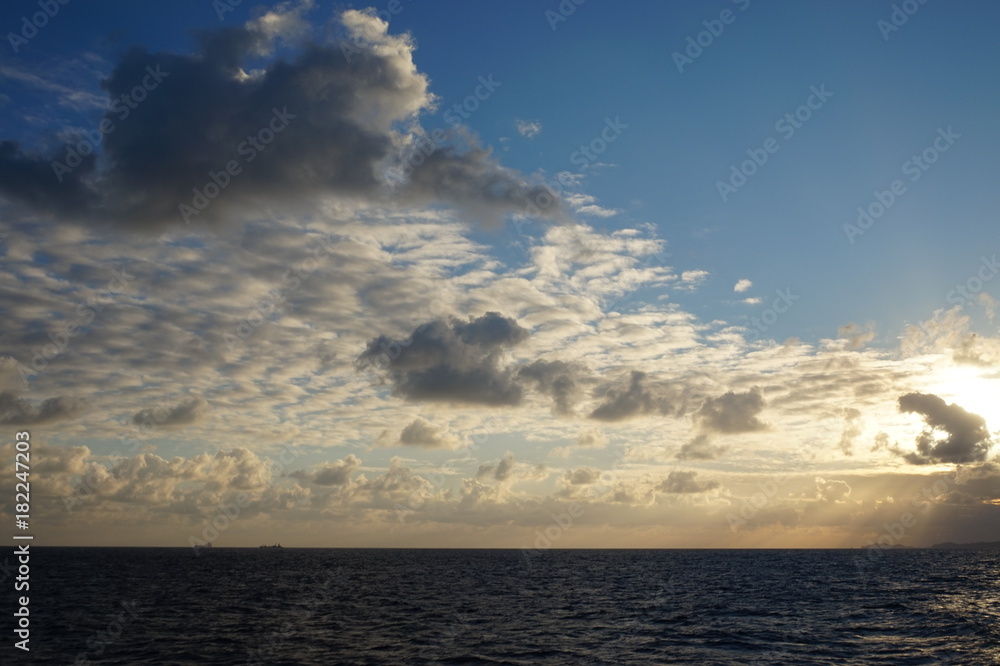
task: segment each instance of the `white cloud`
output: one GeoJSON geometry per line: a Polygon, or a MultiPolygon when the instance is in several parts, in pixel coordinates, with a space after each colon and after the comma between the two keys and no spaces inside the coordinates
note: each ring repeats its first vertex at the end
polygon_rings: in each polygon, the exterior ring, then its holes
{"type": "Polygon", "coordinates": [[[518,119],[515,124],[518,132],[523,136],[530,139],[541,133],[542,129],[542,124],[536,120],[524,120],[518,119]]]}

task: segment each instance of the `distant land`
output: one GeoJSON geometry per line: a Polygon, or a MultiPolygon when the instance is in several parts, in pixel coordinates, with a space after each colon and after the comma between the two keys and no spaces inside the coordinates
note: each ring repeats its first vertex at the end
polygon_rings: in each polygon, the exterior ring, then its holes
{"type": "MultiPolygon", "coordinates": [[[[992,542],[959,543],[949,542],[938,543],[928,547],[915,547],[898,544],[893,545],[888,549],[897,550],[904,549],[909,550],[932,549],[949,549],[972,550],[1000,550],[1000,541],[992,542]]],[[[861,547],[869,549],[872,545],[861,547]]]]}
{"type": "Polygon", "coordinates": [[[996,541],[992,542],[960,543],[947,542],[936,544],[930,547],[933,549],[960,549],[983,550],[1000,550],[1000,541],[996,541]]]}

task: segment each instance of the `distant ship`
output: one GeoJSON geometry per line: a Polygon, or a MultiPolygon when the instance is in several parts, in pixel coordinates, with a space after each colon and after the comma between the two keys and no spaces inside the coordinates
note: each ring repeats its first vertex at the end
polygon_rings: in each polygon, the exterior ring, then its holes
{"type": "Polygon", "coordinates": [[[196,551],[197,550],[208,548],[212,548],[213,546],[212,542],[208,542],[204,544],[194,544],[193,547],[196,551]]]}
{"type": "Polygon", "coordinates": [[[282,548],[282,546],[278,543],[274,543],[276,544],[270,546],[266,545],[262,545],[258,547],[260,548],[282,548]]]}

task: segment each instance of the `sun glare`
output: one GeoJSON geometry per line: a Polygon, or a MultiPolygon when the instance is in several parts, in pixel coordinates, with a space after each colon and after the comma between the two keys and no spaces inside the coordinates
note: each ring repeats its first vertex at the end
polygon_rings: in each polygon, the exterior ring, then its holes
{"type": "Polygon", "coordinates": [[[953,365],[938,371],[936,380],[927,390],[938,395],[947,401],[956,403],[967,411],[980,415],[984,418],[990,431],[1000,430],[1000,378],[989,376],[984,369],[974,366],[953,365]]]}

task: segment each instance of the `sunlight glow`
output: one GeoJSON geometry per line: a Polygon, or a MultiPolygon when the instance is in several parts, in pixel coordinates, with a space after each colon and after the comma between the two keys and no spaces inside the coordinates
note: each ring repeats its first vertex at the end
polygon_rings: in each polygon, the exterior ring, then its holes
{"type": "Polygon", "coordinates": [[[983,416],[991,432],[1000,429],[1000,378],[990,374],[987,369],[975,366],[963,365],[954,365],[937,370],[937,380],[929,387],[928,391],[937,394],[947,401],[956,403],[967,411],[983,416]]]}

